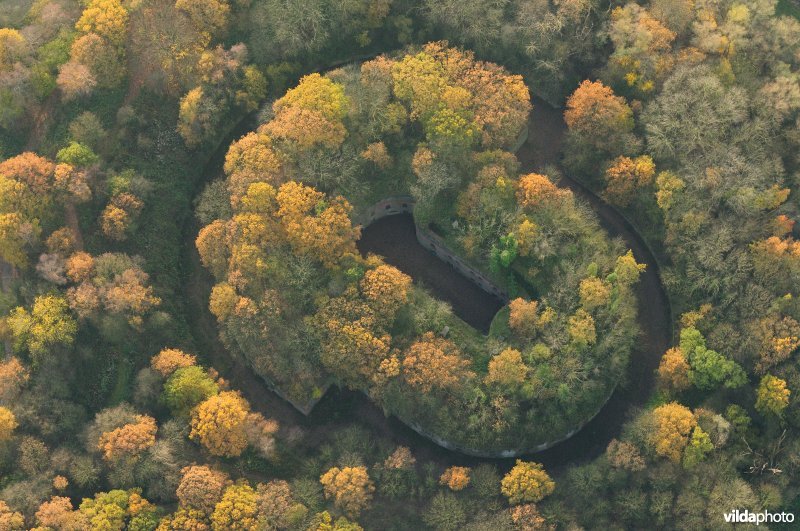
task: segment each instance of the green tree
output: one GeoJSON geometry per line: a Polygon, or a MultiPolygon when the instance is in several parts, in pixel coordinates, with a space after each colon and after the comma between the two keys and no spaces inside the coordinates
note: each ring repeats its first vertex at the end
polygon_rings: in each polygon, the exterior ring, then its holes
{"type": "Polygon", "coordinates": [[[218,386],[202,367],[196,366],[178,368],[169,378],[165,384],[163,395],[164,401],[174,413],[186,416],[193,407],[211,396],[216,395],[219,391],[218,386]]]}
{"type": "Polygon", "coordinates": [[[741,366],[734,361],[726,358],[717,352],[699,345],[688,357],[690,367],[689,376],[692,383],[700,389],[711,390],[723,385],[727,388],[733,389],[744,385],[747,381],[747,376],[741,366]]]}
{"type": "Polygon", "coordinates": [[[90,148],[77,142],[73,141],[67,146],[58,151],[56,158],[59,162],[69,164],[77,168],[90,166],[98,162],[99,158],[90,148]]]}
{"type": "Polygon", "coordinates": [[[457,531],[463,529],[467,519],[467,512],[463,502],[450,492],[439,492],[433,498],[430,504],[423,514],[423,519],[426,524],[437,531],[457,531]]]}
{"type": "Polygon", "coordinates": [[[706,455],[715,448],[708,434],[697,425],[693,431],[687,447],[684,451],[683,466],[688,469],[693,467],[698,463],[703,460],[706,455]]]}

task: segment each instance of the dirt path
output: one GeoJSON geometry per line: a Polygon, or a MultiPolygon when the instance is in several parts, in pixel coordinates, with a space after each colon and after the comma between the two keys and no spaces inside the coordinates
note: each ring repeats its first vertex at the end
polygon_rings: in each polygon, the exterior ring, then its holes
{"type": "MultiPolygon", "coordinates": [[[[297,427],[306,433],[306,444],[311,447],[325,439],[331,430],[346,424],[354,423],[362,425],[375,435],[387,438],[399,445],[409,446],[420,460],[434,461],[446,466],[459,465],[468,467],[488,460],[508,469],[514,464],[512,459],[493,460],[470,457],[446,450],[418,434],[393,417],[388,418],[366,397],[359,393],[331,389],[307,418],[268,389],[258,377],[240,360],[231,355],[218,340],[216,323],[206,307],[212,279],[201,265],[193,244],[198,228],[197,223],[188,223],[185,232],[187,275],[186,288],[192,330],[200,351],[231,383],[233,387],[242,391],[254,408],[279,421],[284,428],[297,427]]],[[[601,454],[612,438],[618,436],[625,421],[648,400],[653,387],[655,369],[672,336],[669,302],[660,281],[657,263],[642,239],[621,215],[571,178],[565,176],[560,184],[571,189],[590,204],[597,214],[603,227],[613,236],[620,236],[633,251],[637,261],[648,265],[635,291],[639,302],[638,320],[643,334],[632,356],[628,375],[596,417],[574,436],[548,450],[527,457],[543,464],[553,473],[558,474],[569,465],[587,461],[601,454]]],[[[534,101],[535,107],[531,120],[531,135],[518,154],[524,171],[533,171],[549,164],[558,164],[564,130],[561,112],[540,101],[534,101]]],[[[213,156],[206,173],[206,180],[220,176],[222,155],[213,156]]],[[[220,149],[223,155],[228,141],[220,149]]]]}

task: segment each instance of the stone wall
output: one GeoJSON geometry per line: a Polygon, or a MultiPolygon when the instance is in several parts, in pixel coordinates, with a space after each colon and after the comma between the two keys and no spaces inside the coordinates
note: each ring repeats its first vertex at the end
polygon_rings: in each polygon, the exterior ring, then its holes
{"type": "MultiPolygon", "coordinates": [[[[422,436],[449,450],[456,451],[471,456],[485,458],[514,458],[543,451],[548,449],[570,438],[586,426],[589,422],[595,418],[607,403],[608,399],[605,399],[594,414],[587,418],[577,426],[565,434],[530,448],[511,449],[492,451],[483,451],[467,447],[448,441],[430,433],[417,423],[397,417],[403,423],[422,436]]],[[[616,387],[616,385],[609,395],[609,400],[616,387]]]]}
{"type": "Polygon", "coordinates": [[[487,277],[482,273],[468,264],[461,258],[448,249],[443,239],[434,233],[423,229],[417,225],[416,230],[417,239],[421,245],[430,251],[443,261],[449,264],[463,275],[485,291],[497,297],[505,303],[509,302],[509,294],[497,286],[487,277]]]}
{"type": "MultiPolygon", "coordinates": [[[[417,240],[422,246],[430,251],[443,261],[449,264],[460,273],[485,291],[497,297],[505,303],[509,303],[509,296],[504,290],[497,286],[484,274],[470,265],[448,248],[442,238],[432,232],[415,225],[417,240]]],[[[383,199],[356,217],[356,221],[365,227],[380,219],[391,215],[406,214],[413,214],[415,202],[412,196],[394,196],[383,199]]]]}
{"type": "Polygon", "coordinates": [[[412,196],[394,196],[386,198],[376,203],[365,211],[360,213],[356,217],[355,222],[365,227],[378,220],[387,216],[407,213],[412,214],[415,202],[412,196]]]}

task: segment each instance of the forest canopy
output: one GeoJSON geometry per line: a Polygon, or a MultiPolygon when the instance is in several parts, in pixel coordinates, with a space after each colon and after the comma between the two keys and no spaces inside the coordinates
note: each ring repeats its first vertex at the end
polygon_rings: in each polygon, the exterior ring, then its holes
{"type": "Polygon", "coordinates": [[[800,424],[800,250],[797,197],[800,144],[800,2],[789,0],[0,0],[0,530],[386,530],[724,529],[729,512],[796,516],[799,506],[800,424]],[[375,243],[385,226],[402,227],[425,258],[423,270],[404,267],[375,243]],[[465,455],[530,449],[572,435],[547,451],[500,459],[465,455]],[[483,309],[481,324],[464,311],[463,300],[483,309]],[[439,289],[451,279],[457,295],[439,289]]]}

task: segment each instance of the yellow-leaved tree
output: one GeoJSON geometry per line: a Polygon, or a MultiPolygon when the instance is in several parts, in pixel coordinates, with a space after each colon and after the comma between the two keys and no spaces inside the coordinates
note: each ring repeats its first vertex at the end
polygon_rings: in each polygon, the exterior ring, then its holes
{"type": "Polygon", "coordinates": [[[243,481],[227,487],[221,499],[216,505],[211,518],[213,531],[250,531],[257,528],[257,517],[258,511],[257,496],[255,490],[243,481]]]}
{"type": "Polygon", "coordinates": [[[207,399],[196,407],[192,412],[190,437],[197,440],[213,455],[229,457],[234,457],[240,455],[248,445],[246,430],[246,422],[250,408],[249,404],[238,392],[226,391],[207,399]]]}
{"type": "Polygon", "coordinates": [[[687,445],[693,430],[697,424],[696,418],[690,409],[676,402],[672,402],[653,409],[653,418],[655,425],[655,429],[651,434],[650,441],[658,455],[665,457],[674,462],[680,462],[683,452],[687,445]]]}
{"type": "Polygon", "coordinates": [[[553,492],[555,488],[555,484],[540,463],[517,460],[515,466],[504,477],[501,482],[501,491],[507,498],[510,504],[515,505],[539,501],[553,492]]]}

